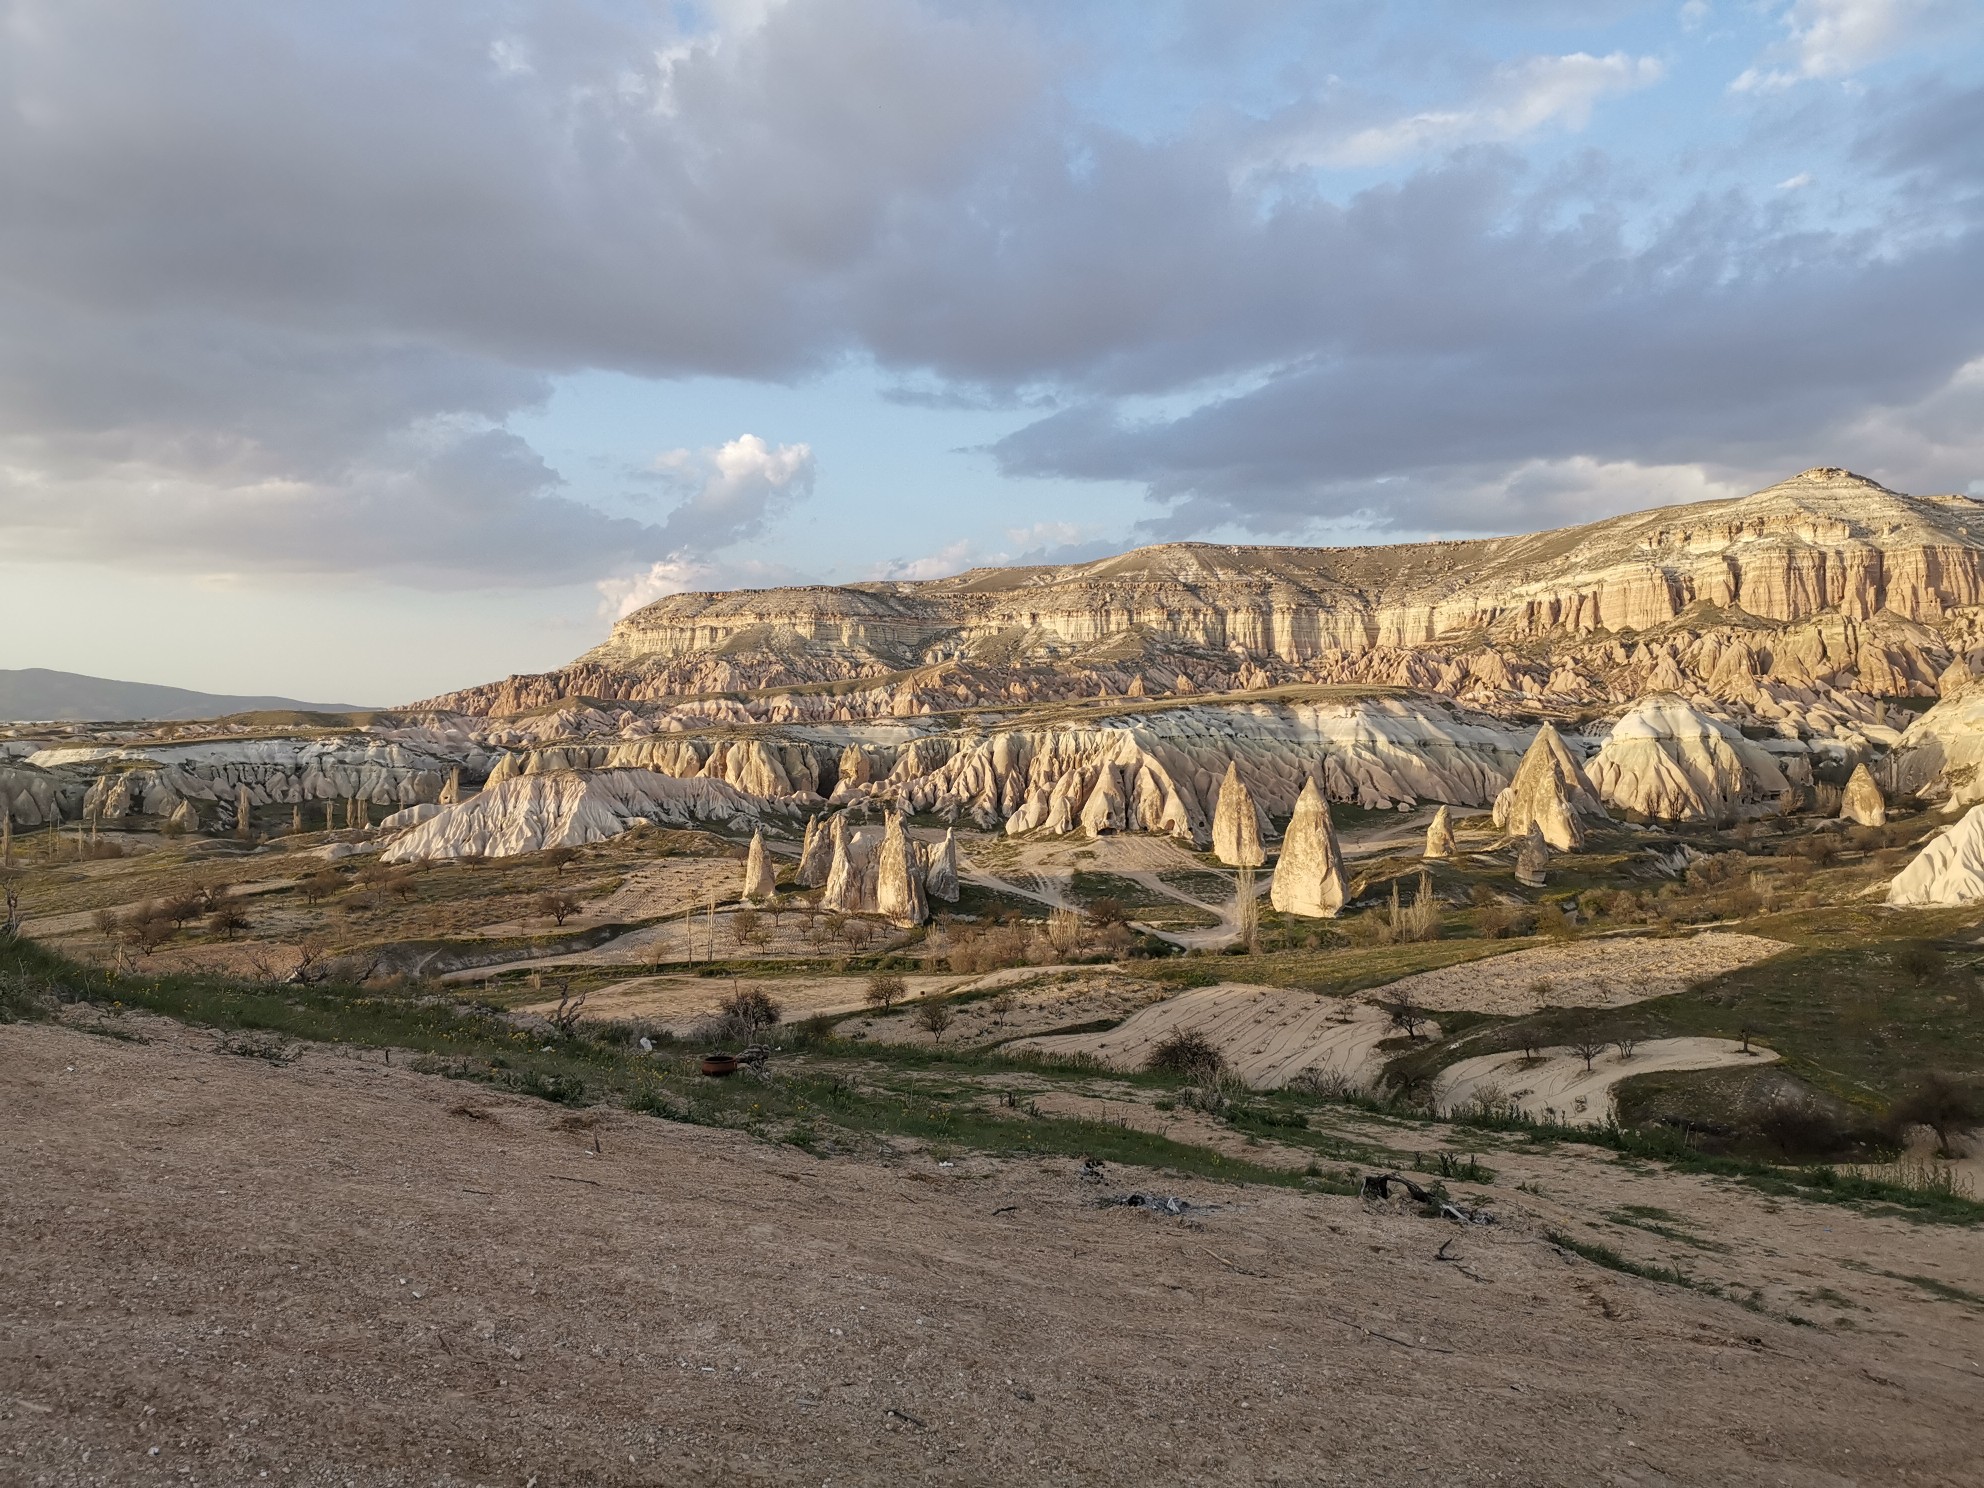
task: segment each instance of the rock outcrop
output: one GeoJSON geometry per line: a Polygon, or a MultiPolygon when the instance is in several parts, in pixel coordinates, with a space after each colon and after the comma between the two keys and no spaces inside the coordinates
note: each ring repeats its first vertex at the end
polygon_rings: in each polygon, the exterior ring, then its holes
{"type": "Polygon", "coordinates": [[[1972,806],[1954,826],[1929,842],[1891,883],[1885,902],[1894,907],[1934,907],[1968,905],[1984,900],[1984,805],[1972,806]]]}
{"type": "Polygon", "coordinates": [[[908,928],[922,923],[928,916],[921,859],[899,815],[891,814],[886,822],[878,856],[874,910],[899,928],[908,928]]]}
{"type": "Polygon", "coordinates": [[[1428,828],[1424,853],[1425,857],[1435,859],[1451,858],[1457,851],[1457,846],[1451,823],[1450,808],[1443,804],[1438,809],[1428,828]]]}
{"type": "Polygon", "coordinates": [[[1519,884],[1532,888],[1541,888],[1546,885],[1550,850],[1540,826],[1532,822],[1515,860],[1514,875],[1519,884]]]}
{"type": "Polygon", "coordinates": [[[1560,851],[1575,851],[1585,843],[1579,816],[1603,814],[1584,771],[1553,726],[1545,722],[1538,731],[1508,788],[1497,797],[1493,810],[1494,825],[1511,836],[1524,837],[1535,827],[1550,846],[1560,851]]]}
{"type": "Polygon", "coordinates": [[[1347,895],[1343,861],[1326,800],[1311,780],[1302,791],[1282,841],[1279,858],[1270,884],[1270,902],[1277,911],[1308,918],[1334,918],[1340,911],[1347,895]]]}
{"type": "Polygon", "coordinates": [[[955,831],[947,828],[944,838],[930,853],[925,880],[926,893],[930,899],[954,904],[961,894],[955,831]]]}
{"type": "Polygon", "coordinates": [[[799,886],[810,888],[824,886],[832,866],[833,850],[831,833],[817,814],[808,818],[799,860],[795,873],[795,881],[799,886]]]}
{"type": "Polygon", "coordinates": [[[830,819],[827,829],[829,866],[819,902],[821,908],[830,912],[847,913],[860,911],[863,907],[863,863],[856,857],[845,814],[838,814],[830,819]]]}
{"type": "Polygon", "coordinates": [[[1218,795],[1212,830],[1212,850],[1221,862],[1234,866],[1252,867],[1264,864],[1266,857],[1261,838],[1259,814],[1252,797],[1239,777],[1237,763],[1229,765],[1218,795]]]}
{"type": "Polygon", "coordinates": [[[647,770],[546,773],[507,780],[414,826],[386,847],[381,861],[398,863],[469,856],[502,857],[562,846],[580,846],[612,837],[639,825],[715,826],[739,832],[752,828],[763,813],[780,808],[713,781],[680,781],[647,770]]]}
{"type": "Polygon", "coordinates": [[[758,903],[766,902],[775,897],[777,892],[776,871],[765,844],[762,831],[754,831],[747,853],[742,894],[745,900],[758,903]]]}
{"type": "Polygon", "coordinates": [[[1651,819],[1725,821],[1742,814],[1745,807],[1784,810],[1795,804],[1794,783],[1776,757],[1729,724],[1672,695],[1659,695],[1641,701],[1615,724],[1588,768],[1589,778],[1607,806],[1651,819]]]}
{"type": "Polygon", "coordinates": [[[1856,765],[1843,791],[1840,817],[1863,826],[1883,826],[1887,820],[1886,804],[1879,787],[1866,763],[1862,762],[1856,765]]]}

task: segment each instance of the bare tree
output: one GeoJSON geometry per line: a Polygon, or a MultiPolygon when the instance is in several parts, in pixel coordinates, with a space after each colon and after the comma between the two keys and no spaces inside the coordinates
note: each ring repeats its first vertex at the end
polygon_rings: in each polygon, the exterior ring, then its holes
{"type": "Polygon", "coordinates": [[[933,1036],[933,1042],[940,1042],[942,1035],[954,1021],[954,1012],[949,1003],[932,999],[921,1004],[916,1015],[918,1023],[933,1036]]]}
{"type": "Polygon", "coordinates": [[[868,1003],[887,1012],[907,995],[906,981],[900,974],[892,971],[878,971],[870,976],[865,996],[868,1003]]]}
{"type": "Polygon", "coordinates": [[[537,913],[552,919],[557,926],[562,926],[569,917],[582,907],[577,897],[567,892],[559,891],[547,891],[535,897],[534,904],[537,913]]]}
{"type": "Polygon", "coordinates": [[[1003,988],[991,999],[990,1006],[999,1024],[1004,1024],[1017,1005],[1017,997],[1011,988],[1003,988]]]}
{"type": "Polygon", "coordinates": [[[1389,1025],[1405,1033],[1409,1039],[1418,1039],[1420,1026],[1426,1021],[1426,1011],[1409,988],[1401,985],[1396,999],[1390,1005],[1389,1025]]]}
{"type": "Polygon", "coordinates": [[[561,1037],[571,1037],[574,1033],[589,995],[589,989],[573,993],[568,984],[560,983],[559,988],[559,1000],[556,1008],[546,1019],[561,1037]]]}
{"type": "Polygon", "coordinates": [[[1639,1041],[1637,1037],[1632,1035],[1626,1035],[1618,1038],[1615,1042],[1621,1062],[1630,1062],[1634,1055],[1639,1041]]]}
{"type": "Polygon", "coordinates": [[[555,847],[545,851],[542,855],[542,861],[554,869],[555,873],[561,877],[565,869],[577,860],[580,855],[576,849],[569,847],[555,847]]]}
{"type": "Polygon", "coordinates": [[[1591,1072],[1594,1061],[1609,1047],[1608,1041],[1601,1039],[1590,1033],[1579,1034],[1577,1041],[1571,1045],[1572,1052],[1583,1060],[1587,1073],[1591,1072]]]}

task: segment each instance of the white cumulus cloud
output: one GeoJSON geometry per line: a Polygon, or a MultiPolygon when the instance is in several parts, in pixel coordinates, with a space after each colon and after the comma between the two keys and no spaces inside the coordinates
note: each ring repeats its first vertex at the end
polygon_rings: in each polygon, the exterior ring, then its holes
{"type": "Polygon", "coordinates": [[[1845,77],[1931,35],[1958,19],[1959,8],[1974,4],[1974,0],[1794,0],[1779,16],[1787,36],[1767,54],[1770,61],[1784,65],[1750,67],[1730,84],[1731,92],[1769,92],[1803,81],[1845,77]]]}

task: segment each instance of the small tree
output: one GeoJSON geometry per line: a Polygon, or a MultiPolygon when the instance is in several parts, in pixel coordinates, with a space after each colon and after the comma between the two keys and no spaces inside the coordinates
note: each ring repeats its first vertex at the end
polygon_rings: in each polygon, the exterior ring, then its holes
{"type": "Polygon", "coordinates": [[[411,902],[417,891],[417,880],[415,875],[410,869],[402,869],[388,875],[381,885],[385,890],[403,903],[411,902]]]}
{"type": "Polygon", "coordinates": [[[783,1010],[779,1003],[761,988],[742,988],[734,991],[719,1003],[718,1013],[731,1027],[740,1041],[750,1042],[781,1021],[783,1010]]]}
{"type": "Polygon", "coordinates": [[[1905,974],[1914,986],[1920,986],[1939,975],[1945,967],[1946,957],[1937,947],[1930,943],[1918,941],[1902,946],[1896,957],[1897,968],[1905,974]]]}
{"type": "Polygon", "coordinates": [[[1889,1108],[1889,1121],[1897,1140],[1904,1139],[1908,1126],[1927,1125],[1937,1136],[1939,1154],[1946,1157],[1953,1156],[1952,1138],[1962,1129],[1976,1123],[1984,1114],[1984,1102],[1975,1088],[1944,1072],[1932,1071],[1924,1074],[1913,1089],[1889,1108]]]}
{"type": "Polygon", "coordinates": [[[1554,994],[1554,985],[1548,979],[1539,979],[1532,982],[1527,989],[1529,995],[1539,1009],[1548,1005],[1551,998],[1554,994]]]}
{"type": "Polygon", "coordinates": [[[746,907],[738,910],[731,916],[731,928],[739,943],[748,946],[762,946],[770,940],[770,931],[764,922],[764,918],[757,909],[746,907]]]}
{"type": "Polygon", "coordinates": [[[574,1034],[589,994],[589,989],[573,993],[567,984],[561,983],[559,987],[559,1000],[556,1008],[548,1017],[548,1021],[560,1036],[569,1038],[574,1034]]]}
{"type": "Polygon", "coordinates": [[[1408,1038],[1417,1040],[1420,1027],[1426,1020],[1425,1010],[1408,987],[1401,986],[1395,1001],[1391,1004],[1389,1021],[1391,1026],[1405,1033],[1408,1038]]]}
{"type": "Polygon", "coordinates": [[[1064,957],[1077,950],[1082,938],[1082,918],[1078,911],[1067,908],[1056,908],[1050,911],[1047,922],[1047,937],[1058,954],[1064,957]]]}
{"type": "Polygon", "coordinates": [[[1632,1035],[1626,1035],[1618,1038],[1615,1042],[1621,1062],[1630,1062],[1634,1056],[1639,1039],[1632,1035]]]}
{"type": "Polygon", "coordinates": [[[1572,1044],[1572,1052],[1583,1060],[1587,1073],[1591,1072],[1594,1062],[1609,1046],[1608,1041],[1598,1038],[1594,1033],[1586,1032],[1578,1035],[1577,1041],[1572,1044]]]}
{"type": "Polygon", "coordinates": [[[202,911],[199,895],[187,893],[172,896],[164,900],[159,907],[160,915],[181,927],[199,917],[202,911]]]}
{"type": "Polygon", "coordinates": [[[901,974],[891,971],[878,971],[869,977],[865,996],[868,1003],[879,1008],[886,1013],[907,995],[906,981],[901,974]]]}
{"type": "Polygon", "coordinates": [[[542,855],[542,861],[553,868],[555,873],[561,877],[565,869],[577,860],[580,855],[576,849],[569,847],[556,847],[546,850],[542,855]]]}
{"type": "Polygon", "coordinates": [[[142,955],[149,956],[173,937],[176,927],[171,923],[146,909],[134,913],[122,923],[121,938],[142,955]]]}
{"type": "Polygon", "coordinates": [[[561,891],[546,891],[536,897],[534,904],[538,913],[552,919],[555,925],[560,926],[582,907],[575,895],[561,891]]]}
{"type": "Polygon", "coordinates": [[[933,1042],[940,1042],[942,1035],[954,1021],[954,1011],[948,1002],[929,1000],[921,1004],[916,1014],[918,1023],[933,1036],[933,1042]]]}
{"type": "Polygon", "coordinates": [[[208,931],[231,941],[241,931],[249,927],[249,920],[239,907],[231,901],[223,901],[208,916],[208,931]]]}
{"type": "Polygon", "coordinates": [[[1017,1005],[1017,997],[1011,988],[1003,988],[990,1000],[990,1006],[998,1023],[1003,1025],[1017,1005]]]}

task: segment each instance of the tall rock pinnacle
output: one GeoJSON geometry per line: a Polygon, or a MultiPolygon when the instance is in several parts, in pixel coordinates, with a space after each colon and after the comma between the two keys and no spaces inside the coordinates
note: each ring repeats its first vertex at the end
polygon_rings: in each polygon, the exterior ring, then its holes
{"type": "Polygon", "coordinates": [[[1328,805],[1312,778],[1307,782],[1297,800],[1270,886],[1270,901],[1277,911],[1306,917],[1329,918],[1338,915],[1347,895],[1343,864],[1328,805]]]}
{"type": "Polygon", "coordinates": [[[1258,866],[1265,862],[1265,853],[1261,842],[1258,813],[1250,794],[1238,777],[1237,762],[1231,762],[1221,787],[1215,810],[1212,832],[1214,854],[1222,862],[1232,866],[1258,866]]]}

